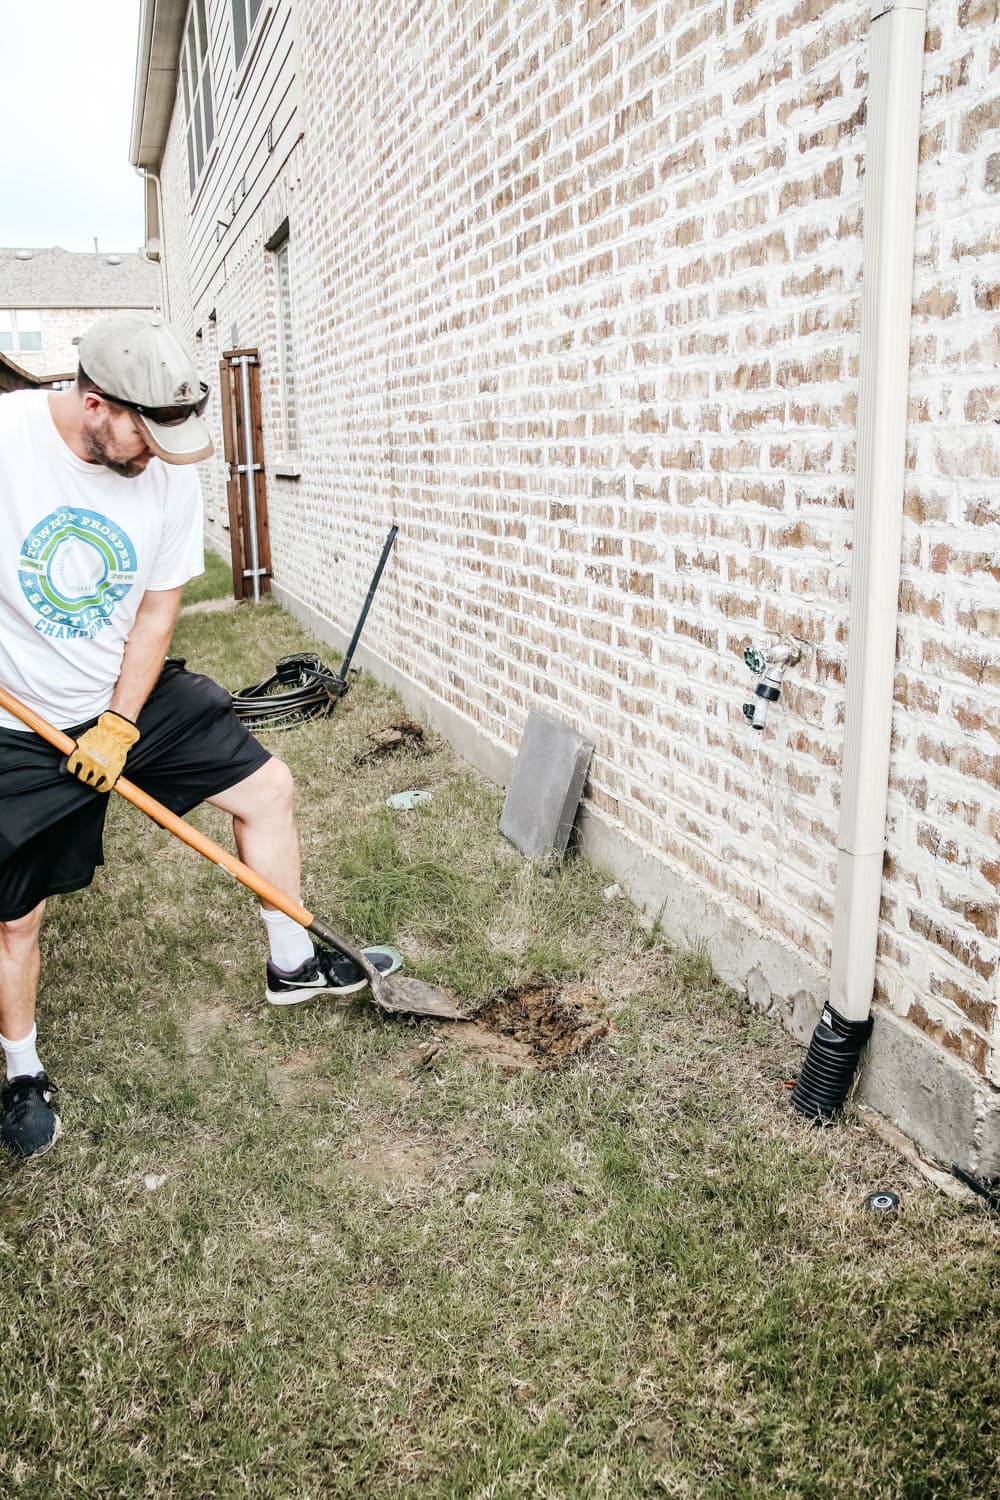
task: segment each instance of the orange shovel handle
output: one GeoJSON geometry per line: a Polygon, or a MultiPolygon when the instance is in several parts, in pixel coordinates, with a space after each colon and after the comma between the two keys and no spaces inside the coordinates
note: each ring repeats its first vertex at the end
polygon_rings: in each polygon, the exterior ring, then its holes
{"type": "MultiPolygon", "coordinates": [[[[314,915],[245,864],[125,778],[120,776],[113,789],[163,828],[174,835],[205,858],[226,870],[265,902],[279,910],[304,927],[315,931],[321,940],[347,953],[367,969],[365,960],[316,919],[314,915]]],[[[73,750],[75,742],[0,686],[0,706],[54,747],[67,755],[73,750]]]]}

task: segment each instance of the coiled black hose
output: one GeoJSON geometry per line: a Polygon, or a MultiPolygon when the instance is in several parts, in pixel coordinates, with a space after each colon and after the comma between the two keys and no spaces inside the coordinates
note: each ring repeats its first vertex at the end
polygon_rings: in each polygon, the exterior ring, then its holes
{"type": "Polygon", "coordinates": [[[393,524],[386,539],[358,620],[337,674],[330,672],[316,655],[305,653],[288,655],[276,662],[276,673],[263,682],[232,694],[233,709],[249,729],[276,730],[291,728],[311,718],[330,714],[337,700],[347,692],[352,659],[398,532],[398,527],[393,524]]]}
{"type": "Polygon", "coordinates": [[[329,715],[339,698],[347,691],[348,683],[346,677],[331,672],[315,654],[302,653],[283,657],[276,664],[276,672],[264,681],[232,694],[233,709],[248,729],[273,731],[291,728],[315,717],[329,715]]]}

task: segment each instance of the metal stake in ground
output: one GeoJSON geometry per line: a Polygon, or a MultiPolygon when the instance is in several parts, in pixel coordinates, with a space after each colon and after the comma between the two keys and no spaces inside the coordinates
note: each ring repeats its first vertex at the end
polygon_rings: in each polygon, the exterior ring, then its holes
{"type": "MultiPolygon", "coordinates": [[[[158,824],[204,857],[227,871],[264,901],[291,917],[324,944],[344,954],[362,969],[367,976],[375,1003],[385,1014],[409,1014],[461,1020],[465,1017],[446,992],[437,987],[412,978],[386,977],[380,974],[365,955],[347,942],[312,913],[262,877],[241,861],[122,776],[113,789],[158,824]]],[[[20,702],[4,689],[0,687],[0,705],[55,748],[67,755],[74,750],[74,741],[20,702]]]]}
{"type": "Polygon", "coordinates": [[[338,674],[345,684],[352,659],[357,646],[380,581],[398,532],[398,527],[394,524],[391,528],[386,540],[355,629],[346,651],[338,674]]]}

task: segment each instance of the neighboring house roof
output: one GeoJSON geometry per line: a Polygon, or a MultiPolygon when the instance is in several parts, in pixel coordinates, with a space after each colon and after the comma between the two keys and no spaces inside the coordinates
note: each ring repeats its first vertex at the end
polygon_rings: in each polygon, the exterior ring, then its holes
{"type": "Polygon", "coordinates": [[[0,247],[0,308],[154,308],[160,304],[159,268],[143,255],[132,252],[71,252],[58,247],[27,250],[0,247]]]}
{"type": "Polygon", "coordinates": [[[10,356],[0,352],[0,393],[22,389],[44,388],[61,379],[74,379],[72,372],[64,375],[38,376],[21,368],[10,356]]]}

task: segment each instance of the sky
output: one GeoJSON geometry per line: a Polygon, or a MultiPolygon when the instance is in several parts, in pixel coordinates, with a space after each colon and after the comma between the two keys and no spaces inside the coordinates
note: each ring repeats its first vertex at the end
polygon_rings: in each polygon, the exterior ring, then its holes
{"type": "Polygon", "coordinates": [[[93,250],[95,235],[101,251],[137,251],[144,243],[142,180],[128,162],[140,0],[0,0],[0,42],[6,59],[0,101],[0,246],[22,248],[60,247],[77,251],[93,250]]]}

